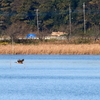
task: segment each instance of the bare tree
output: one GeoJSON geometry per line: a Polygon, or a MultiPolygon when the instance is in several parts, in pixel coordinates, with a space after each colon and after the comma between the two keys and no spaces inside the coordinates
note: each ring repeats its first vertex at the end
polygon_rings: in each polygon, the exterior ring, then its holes
{"type": "Polygon", "coordinates": [[[11,38],[15,39],[14,40],[18,38],[19,37],[23,37],[30,32],[31,28],[26,24],[21,22],[18,22],[14,23],[8,27],[6,31],[5,30],[5,34],[11,38]]]}
{"type": "Polygon", "coordinates": [[[95,41],[98,40],[98,39],[100,35],[100,26],[95,25],[93,31],[94,29],[95,41]]]}

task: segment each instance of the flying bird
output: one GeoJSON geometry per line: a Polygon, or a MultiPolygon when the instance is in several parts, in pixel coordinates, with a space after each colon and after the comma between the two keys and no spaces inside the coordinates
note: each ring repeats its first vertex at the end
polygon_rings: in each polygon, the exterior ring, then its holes
{"type": "Polygon", "coordinates": [[[20,60],[21,59],[17,60],[17,62],[15,63],[23,64],[24,59],[20,60]]]}

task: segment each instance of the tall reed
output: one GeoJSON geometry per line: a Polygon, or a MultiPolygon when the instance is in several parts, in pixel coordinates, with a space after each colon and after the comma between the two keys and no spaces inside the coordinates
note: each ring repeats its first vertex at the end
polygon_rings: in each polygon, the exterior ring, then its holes
{"type": "Polygon", "coordinates": [[[0,45],[0,54],[16,54],[14,55],[19,54],[36,54],[34,55],[38,54],[43,55],[43,54],[48,55],[99,55],[100,53],[100,45],[98,44],[76,44],[78,45],[74,44],[40,44],[38,45],[13,45],[13,49],[12,50],[12,45],[0,45]]]}

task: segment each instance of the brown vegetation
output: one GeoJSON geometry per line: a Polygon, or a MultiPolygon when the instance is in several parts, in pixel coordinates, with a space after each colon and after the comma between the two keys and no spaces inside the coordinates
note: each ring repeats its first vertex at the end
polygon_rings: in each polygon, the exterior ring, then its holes
{"type": "Polygon", "coordinates": [[[99,55],[100,53],[100,45],[98,44],[55,44],[57,45],[53,44],[40,44],[38,45],[12,45],[14,46],[10,45],[0,45],[0,54],[38,54],[42,55],[40,54],[51,55],[99,55]]]}

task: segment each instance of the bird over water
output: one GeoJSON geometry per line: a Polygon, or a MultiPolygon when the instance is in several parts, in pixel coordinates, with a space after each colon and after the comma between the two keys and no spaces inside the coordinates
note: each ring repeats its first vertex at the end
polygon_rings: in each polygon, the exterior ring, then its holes
{"type": "Polygon", "coordinates": [[[21,59],[17,60],[17,62],[15,63],[23,64],[24,59],[20,60],[21,59]]]}

